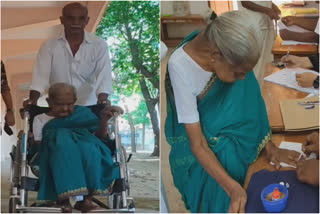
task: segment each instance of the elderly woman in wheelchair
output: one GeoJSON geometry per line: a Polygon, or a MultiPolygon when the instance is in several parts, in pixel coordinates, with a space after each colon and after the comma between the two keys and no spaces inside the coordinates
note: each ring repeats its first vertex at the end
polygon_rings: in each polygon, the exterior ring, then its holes
{"type": "Polygon", "coordinates": [[[108,137],[107,130],[108,130],[107,123],[114,113],[123,113],[121,108],[114,106],[103,109],[100,113],[100,119],[86,107],[76,106],[74,104],[76,100],[76,93],[73,86],[63,83],[56,83],[49,88],[49,96],[47,99],[50,109],[48,113],[38,115],[34,118],[33,125],[33,143],[39,147],[40,151],[39,165],[40,169],[40,186],[38,196],[38,201],[56,201],[64,212],[72,212],[72,207],[69,201],[69,197],[83,195],[85,200],[76,202],[74,208],[86,212],[98,208],[92,201],[92,195],[102,193],[107,193],[112,185],[114,180],[120,177],[119,167],[113,161],[110,149],[101,141],[108,137]]]}

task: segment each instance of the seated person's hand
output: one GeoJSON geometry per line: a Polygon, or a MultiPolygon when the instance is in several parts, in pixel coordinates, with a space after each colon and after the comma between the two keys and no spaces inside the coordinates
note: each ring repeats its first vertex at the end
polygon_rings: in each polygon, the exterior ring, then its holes
{"type": "Polygon", "coordinates": [[[122,108],[118,106],[109,106],[111,107],[106,106],[100,113],[100,119],[106,121],[107,121],[113,116],[117,113],[118,114],[123,114],[124,112],[122,108]]]}
{"type": "Polygon", "coordinates": [[[21,130],[19,131],[17,136],[19,141],[21,141],[22,140],[23,130],[21,130]]]}
{"type": "Polygon", "coordinates": [[[313,73],[309,72],[305,72],[307,73],[297,74],[296,75],[296,80],[299,86],[309,88],[309,87],[313,87],[314,80],[317,78],[317,75],[313,73]]]}
{"type": "Polygon", "coordinates": [[[311,68],[313,67],[308,57],[301,57],[293,55],[289,55],[288,57],[284,56],[281,59],[282,62],[286,64],[286,67],[291,68],[298,68],[296,67],[305,68],[311,68]]]}
{"type": "Polygon", "coordinates": [[[314,152],[315,153],[319,156],[319,133],[317,132],[313,132],[312,134],[308,135],[305,143],[304,143],[302,147],[302,151],[307,155],[314,152]]]}
{"type": "Polygon", "coordinates": [[[304,183],[310,184],[311,185],[318,186],[319,184],[319,160],[315,159],[311,159],[309,160],[301,160],[297,163],[297,167],[296,172],[298,180],[304,183]]]}
{"type": "MultiPolygon", "coordinates": [[[[36,141],[34,140],[34,136],[32,132],[29,131],[28,138],[28,143],[32,144],[31,145],[35,144],[39,144],[42,142],[40,141],[36,141]]],[[[24,131],[22,130],[20,130],[18,134],[18,136],[19,144],[21,142],[24,131]]]]}
{"type": "Polygon", "coordinates": [[[286,29],[282,29],[281,31],[280,29],[280,36],[282,40],[291,40],[292,36],[292,33],[295,33],[286,29]]]}
{"type": "Polygon", "coordinates": [[[279,148],[270,141],[266,146],[265,148],[267,155],[267,160],[273,162],[276,169],[279,170],[281,166],[280,165],[281,162],[294,166],[296,166],[296,162],[298,159],[300,155],[300,153],[295,151],[285,149],[281,149],[279,148]]]}
{"type": "Polygon", "coordinates": [[[294,21],[295,18],[292,16],[288,16],[284,17],[280,20],[287,26],[289,26],[294,25],[295,22],[294,21]]]}

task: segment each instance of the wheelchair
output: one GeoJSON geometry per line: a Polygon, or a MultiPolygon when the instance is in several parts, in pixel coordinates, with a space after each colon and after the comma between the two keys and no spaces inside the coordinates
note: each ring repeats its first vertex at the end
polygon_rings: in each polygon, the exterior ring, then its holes
{"type": "MultiPolygon", "coordinates": [[[[62,209],[53,207],[54,203],[50,204],[40,204],[34,203],[28,206],[28,191],[38,191],[40,183],[39,182],[39,167],[34,163],[39,154],[37,153],[29,155],[28,152],[31,146],[28,142],[28,134],[30,130],[32,133],[32,123],[35,116],[39,114],[49,112],[49,107],[30,106],[27,110],[21,110],[24,123],[24,128],[21,140],[17,140],[17,145],[13,145],[10,155],[11,157],[10,187],[9,208],[9,213],[25,212],[38,213],[50,212],[51,213],[58,213],[62,212],[62,209]],[[29,173],[30,169],[34,176],[32,178],[29,173]]],[[[107,204],[99,200],[94,196],[93,201],[103,209],[92,210],[91,213],[131,213],[135,212],[135,206],[133,198],[129,196],[130,192],[129,179],[129,174],[127,164],[133,155],[131,153],[128,157],[123,146],[121,146],[121,141],[119,133],[118,120],[118,115],[116,115],[108,121],[109,137],[108,143],[105,144],[111,149],[113,160],[120,170],[120,178],[116,179],[109,194],[106,194],[101,197],[106,197],[107,204]]],[[[104,108],[103,104],[98,105],[88,106],[89,109],[98,116],[100,111],[104,108]]]]}

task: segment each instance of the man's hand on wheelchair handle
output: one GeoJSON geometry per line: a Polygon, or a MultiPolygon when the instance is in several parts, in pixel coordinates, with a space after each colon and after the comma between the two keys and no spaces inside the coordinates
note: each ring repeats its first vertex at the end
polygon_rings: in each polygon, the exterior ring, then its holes
{"type": "Polygon", "coordinates": [[[107,121],[117,113],[118,114],[123,114],[124,112],[122,108],[118,106],[109,106],[111,107],[106,106],[100,113],[100,119],[103,120],[107,121]]]}

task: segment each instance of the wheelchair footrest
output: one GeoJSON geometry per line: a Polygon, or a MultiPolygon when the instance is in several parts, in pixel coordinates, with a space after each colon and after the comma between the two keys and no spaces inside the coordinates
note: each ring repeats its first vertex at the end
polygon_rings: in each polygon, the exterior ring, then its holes
{"type": "Polygon", "coordinates": [[[39,189],[39,184],[40,186],[39,179],[27,177],[22,177],[21,180],[21,188],[26,190],[27,191],[38,191],[39,189]]]}

